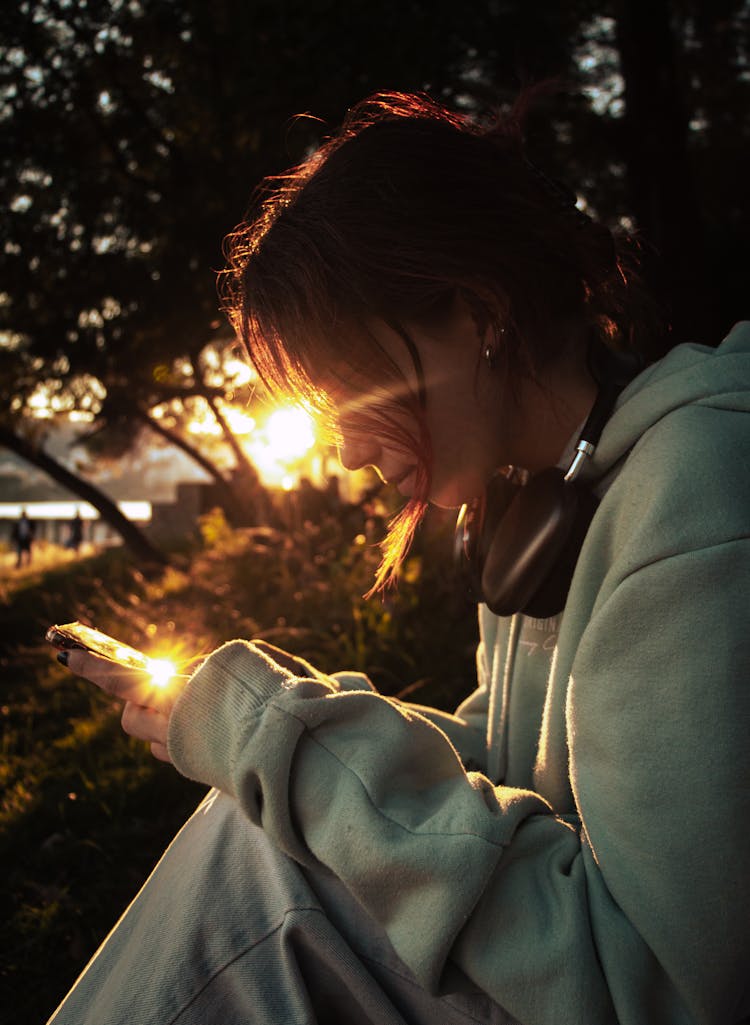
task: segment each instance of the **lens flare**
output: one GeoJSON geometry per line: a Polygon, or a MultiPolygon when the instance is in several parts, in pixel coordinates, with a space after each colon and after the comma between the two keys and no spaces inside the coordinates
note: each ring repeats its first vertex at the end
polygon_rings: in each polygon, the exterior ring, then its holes
{"type": "Polygon", "coordinates": [[[170,680],[175,676],[176,672],[175,666],[169,660],[153,659],[148,659],[147,666],[147,670],[151,676],[151,681],[154,686],[161,688],[166,687],[170,680]]]}

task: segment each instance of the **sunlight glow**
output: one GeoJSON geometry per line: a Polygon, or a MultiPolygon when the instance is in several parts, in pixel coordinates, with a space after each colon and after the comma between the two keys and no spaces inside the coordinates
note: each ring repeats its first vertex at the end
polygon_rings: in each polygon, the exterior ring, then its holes
{"type": "Polygon", "coordinates": [[[227,407],[224,411],[225,419],[233,434],[240,436],[248,435],[254,430],[256,423],[254,418],[241,410],[234,407],[227,407]]]}
{"type": "Polygon", "coordinates": [[[227,376],[232,379],[232,382],[235,387],[240,387],[248,383],[257,376],[253,368],[249,363],[239,359],[229,359],[224,362],[224,371],[227,376]]]}
{"type": "Polygon", "coordinates": [[[272,412],[264,423],[243,443],[264,483],[268,486],[290,490],[296,486],[301,472],[310,473],[309,466],[302,472],[301,464],[315,444],[314,426],[311,417],[301,409],[293,407],[282,407],[272,412]]]}
{"type": "MultiPolygon", "coordinates": [[[[219,437],[222,435],[222,429],[207,404],[200,411],[196,411],[187,426],[188,432],[195,435],[219,437]]],[[[243,410],[230,406],[222,406],[222,414],[229,428],[234,435],[242,437],[249,434],[254,430],[256,423],[255,419],[243,410]]],[[[163,411],[159,411],[158,417],[163,416],[163,411]]]]}
{"type": "MultiPolygon", "coordinates": [[[[320,458],[309,455],[316,442],[313,419],[299,407],[283,407],[272,410],[266,418],[258,420],[243,407],[221,402],[221,413],[233,435],[240,440],[265,485],[290,490],[296,486],[301,475],[317,478],[320,474],[320,458]]],[[[187,426],[188,432],[196,436],[221,438],[222,428],[205,400],[196,401],[191,407],[191,416],[187,426]]],[[[152,410],[153,417],[161,419],[167,414],[166,407],[162,405],[152,410]]],[[[237,374],[245,369],[245,365],[237,361],[237,374]]]]}
{"type": "MultiPolygon", "coordinates": [[[[0,520],[17,519],[24,509],[31,520],[65,520],[72,519],[78,511],[84,520],[95,520],[99,518],[99,512],[88,502],[56,501],[31,501],[29,502],[0,502],[0,520]]],[[[152,517],[152,505],[150,501],[118,501],[117,506],[128,519],[139,522],[149,522],[152,517]]]]}
{"type": "Polygon", "coordinates": [[[176,673],[176,668],[170,661],[162,659],[149,659],[147,661],[147,670],[151,675],[151,681],[154,686],[161,688],[165,688],[171,679],[176,673]]]}
{"type": "Polygon", "coordinates": [[[309,415],[299,408],[281,408],[271,414],[265,425],[265,432],[271,449],[278,461],[292,461],[301,457],[316,443],[312,420],[309,415]]]}
{"type": "Polygon", "coordinates": [[[222,433],[222,429],[205,401],[195,402],[196,408],[187,426],[188,432],[195,435],[212,436],[219,437],[222,433]]]}

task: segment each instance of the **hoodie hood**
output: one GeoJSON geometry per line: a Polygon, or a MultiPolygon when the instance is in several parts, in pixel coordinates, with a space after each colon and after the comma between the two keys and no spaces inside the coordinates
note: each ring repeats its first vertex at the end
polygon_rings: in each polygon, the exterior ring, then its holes
{"type": "Polygon", "coordinates": [[[632,381],[622,393],[590,462],[581,472],[581,480],[597,480],[608,474],[645,432],[673,410],[693,403],[750,412],[750,321],[744,321],[737,324],[717,348],[690,344],[678,345],[662,359],[645,370],[632,381]]]}

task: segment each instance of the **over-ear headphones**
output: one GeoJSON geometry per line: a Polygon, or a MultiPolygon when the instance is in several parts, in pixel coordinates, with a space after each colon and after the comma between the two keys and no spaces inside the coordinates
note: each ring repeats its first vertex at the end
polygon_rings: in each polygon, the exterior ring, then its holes
{"type": "Polygon", "coordinates": [[[582,465],[593,453],[620,392],[642,367],[639,359],[631,354],[615,353],[598,341],[589,346],[588,367],[598,386],[597,397],[579,437],[573,459],[567,471],[553,466],[532,476],[516,467],[504,467],[489,480],[483,495],[461,508],[456,525],[456,553],[474,598],[485,602],[496,615],[506,616],[518,612],[542,619],[556,614],[563,609],[578,556],[599,500],[576,479],[582,465]]]}

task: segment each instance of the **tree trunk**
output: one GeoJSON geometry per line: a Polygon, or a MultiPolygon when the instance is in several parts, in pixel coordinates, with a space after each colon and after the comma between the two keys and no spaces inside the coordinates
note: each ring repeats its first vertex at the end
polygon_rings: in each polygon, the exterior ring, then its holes
{"type": "Polygon", "coordinates": [[[679,75],[677,41],[672,21],[673,13],[670,0],[616,0],[617,41],[624,81],[625,110],[623,122],[629,191],[638,226],[647,244],[654,246],[660,258],[658,271],[645,260],[644,271],[667,300],[673,328],[673,343],[690,340],[711,341],[716,320],[714,293],[706,254],[703,218],[696,191],[688,139],[689,133],[686,92],[679,75]]]}
{"type": "Polygon", "coordinates": [[[230,447],[241,471],[249,480],[260,483],[257,472],[229,426],[214,396],[206,396],[206,400],[230,447]]]}
{"type": "Polygon", "coordinates": [[[116,504],[92,484],[74,474],[42,449],[5,426],[0,425],[0,443],[28,462],[40,468],[51,478],[84,501],[88,502],[98,510],[103,520],[119,534],[125,544],[138,559],[144,562],[164,565],[168,561],[165,555],[154,546],[138,527],[125,517],[116,504]]]}
{"type": "Polygon", "coordinates": [[[271,511],[268,496],[255,468],[226,421],[217,402],[213,396],[207,395],[206,400],[224,435],[235,457],[237,465],[235,477],[235,486],[240,490],[242,510],[239,522],[247,524],[267,522],[271,511]]]}
{"type": "Polygon", "coordinates": [[[169,443],[176,446],[187,455],[213,479],[230,522],[237,522],[242,519],[243,512],[241,500],[234,491],[230,482],[224,477],[216,466],[194,446],[175,431],[171,431],[154,419],[142,408],[136,407],[134,411],[136,416],[149,428],[169,443]]]}

